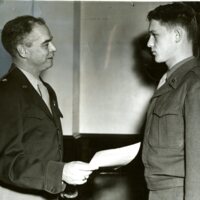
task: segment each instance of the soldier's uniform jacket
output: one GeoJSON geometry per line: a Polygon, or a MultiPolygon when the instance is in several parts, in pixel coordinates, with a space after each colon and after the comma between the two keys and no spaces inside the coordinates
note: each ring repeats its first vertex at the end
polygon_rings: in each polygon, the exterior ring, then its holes
{"type": "MultiPolygon", "coordinates": [[[[62,139],[62,132],[60,118],[62,115],[58,107],[56,95],[52,88],[48,84],[44,82],[49,92],[52,115],[45,103],[22,72],[16,67],[13,64],[10,70],[0,81],[0,162],[0,181],[2,186],[13,191],[17,191],[18,193],[14,199],[18,199],[22,200],[24,195],[26,196],[24,199],[28,199],[26,194],[36,194],[36,198],[45,191],[50,194],[59,194],[62,190],[62,172],[64,164],[62,161],[63,148],[62,139]]],[[[3,198],[3,194],[1,193],[1,199],[3,198]]],[[[32,196],[30,199],[35,200],[32,196]]],[[[9,197],[4,199],[9,199],[9,197]]]]}
{"type": "Polygon", "coordinates": [[[167,81],[160,89],[156,90],[150,102],[150,103],[147,115],[147,121],[144,138],[143,149],[143,160],[145,167],[145,175],[148,187],[151,190],[157,190],[183,186],[185,191],[185,196],[184,200],[196,200],[200,198],[200,175],[199,171],[200,167],[200,67],[197,59],[193,58],[183,64],[171,74],[167,81]]]}

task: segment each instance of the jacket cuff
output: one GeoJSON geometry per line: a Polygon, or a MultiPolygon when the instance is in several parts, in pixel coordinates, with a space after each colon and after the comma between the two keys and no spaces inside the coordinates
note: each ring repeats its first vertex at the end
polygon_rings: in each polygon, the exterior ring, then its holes
{"type": "Polygon", "coordinates": [[[64,163],[62,162],[53,161],[49,161],[47,165],[45,176],[45,181],[44,190],[48,192],[53,194],[57,194],[63,191],[62,175],[63,171],[64,163]]]}

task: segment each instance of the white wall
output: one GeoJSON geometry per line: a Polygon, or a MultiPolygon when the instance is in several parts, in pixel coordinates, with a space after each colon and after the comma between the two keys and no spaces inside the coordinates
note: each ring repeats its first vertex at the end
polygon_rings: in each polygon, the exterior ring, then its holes
{"type": "Polygon", "coordinates": [[[148,23],[146,19],[147,12],[161,3],[143,2],[81,2],[81,33],[80,81],[80,133],[98,133],[131,134],[140,133],[141,124],[143,124],[148,102],[153,92],[153,87],[144,82],[139,74],[135,72],[135,67],[143,67],[136,64],[132,57],[133,53],[130,42],[148,30],[148,23]]]}

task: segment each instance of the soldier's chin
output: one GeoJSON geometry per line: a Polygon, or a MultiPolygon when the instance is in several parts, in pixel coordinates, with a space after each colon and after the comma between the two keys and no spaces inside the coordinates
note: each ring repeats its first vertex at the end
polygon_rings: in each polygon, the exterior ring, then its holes
{"type": "Polygon", "coordinates": [[[155,57],[155,61],[156,63],[160,63],[165,62],[163,60],[158,57],[155,57]]]}

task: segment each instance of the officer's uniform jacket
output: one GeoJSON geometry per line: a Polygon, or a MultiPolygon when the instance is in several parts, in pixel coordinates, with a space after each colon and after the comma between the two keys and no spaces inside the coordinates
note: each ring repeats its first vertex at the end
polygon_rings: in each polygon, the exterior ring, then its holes
{"type": "Polygon", "coordinates": [[[60,118],[62,115],[58,107],[56,95],[52,88],[48,84],[44,82],[45,85],[49,91],[52,114],[50,112],[44,101],[30,83],[24,74],[16,67],[13,64],[10,70],[0,81],[0,163],[0,182],[1,187],[0,192],[0,200],[10,200],[9,194],[8,190],[17,192],[13,199],[18,200],[28,199],[29,195],[31,200],[38,199],[43,199],[43,195],[52,194],[52,195],[60,193],[63,189],[62,182],[62,172],[64,164],[62,161],[63,148],[62,139],[62,132],[60,118]],[[6,195],[3,194],[4,188],[6,195]]]}

